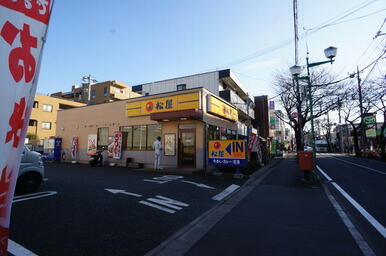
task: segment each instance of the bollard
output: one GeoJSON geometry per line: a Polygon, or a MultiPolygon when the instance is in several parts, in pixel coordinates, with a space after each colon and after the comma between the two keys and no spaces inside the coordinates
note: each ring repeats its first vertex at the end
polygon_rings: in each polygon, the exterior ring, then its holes
{"type": "Polygon", "coordinates": [[[233,176],[235,178],[242,179],[244,176],[241,172],[239,167],[236,167],[235,172],[233,176]]]}
{"type": "Polygon", "coordinates": [[[215,169],[213,175],[217,176],[221,176],[222,175],[222,171],[221,173],[219,166],[215,166],[215,169]]]}

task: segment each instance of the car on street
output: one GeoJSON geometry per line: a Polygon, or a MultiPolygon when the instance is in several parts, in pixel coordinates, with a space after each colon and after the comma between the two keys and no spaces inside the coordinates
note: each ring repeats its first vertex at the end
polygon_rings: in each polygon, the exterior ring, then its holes
{"type": "Polygon", "coordinates": [[[313,148],[309,146],[304,146],[304,151],[311,152],[313,151],[313,148]]]}
{"type": "Polygon", "coordinates": [[[16,192],[28,193],[36,191],[40,186],[43,180],[44,176],[44,164],[42,160],[42,156],[40,153],[32,151],[25,145],[22,152],[22,159],[20,164],[17,182],[16,187],[16,192]]]}

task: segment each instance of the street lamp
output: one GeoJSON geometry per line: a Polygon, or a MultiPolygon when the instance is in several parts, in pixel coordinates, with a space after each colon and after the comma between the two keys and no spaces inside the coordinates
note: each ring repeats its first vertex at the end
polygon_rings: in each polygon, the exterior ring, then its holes
{"type": "Polygon", "coordinates": [[[307,76],[300,77],[301,69],[301,67],[296,65],[291,67],[290,66],[290,71],[294,78],[294,79],[299,80],[307,80],[308,86],[308,98],[310,110],[311,128],[311,142],[313,150],[313,168],[315,171],[316,167],[316,152],[315,139],[314,120],[313,113],[312,90],[312,86],[310,77],[310,73],[309,68],[329,63],[333,64],[332,63],[334,62],[333,58],[336,57],[337,53],[337,48],[332,46],[329,47],[324,50],[324,51],[326,58],[330,59],[331,60],[318,62],[310,63],[309,62],[308,51],[307,53],[306,62],[307,72],[307,76]]]}

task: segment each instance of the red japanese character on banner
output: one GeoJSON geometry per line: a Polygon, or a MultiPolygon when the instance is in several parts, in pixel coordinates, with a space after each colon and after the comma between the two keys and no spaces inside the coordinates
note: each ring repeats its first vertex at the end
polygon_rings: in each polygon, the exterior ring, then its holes
{"type": "Polygon", "coordinates": [[[8,255],[7,246],[8,248],[8,241],[9,229],[8,227],[4,227],[0,225],[0,256],[3,256],[8,255]]]}
{"type": "Polygon", "coordinates": [[[8,58],[9,64],[9,68],[14,80],[18,82],[24,77],[26,83],[30,82],[33,78],[35,73],[36,63],[35,59],[31,53],[31,48],[37,48],[37,38],[30,35],[30,27],[28,24],[24,24],[22,30],[21,30],[16,27],[11,23],[8,20],[3,26],[0,33],[1,37],[10,45],[12,46],[15,40],[16,36],[20,33],[20,39],[21,47],[14,48],[10,53],[8,58]]]}
{"type": "Polygon", "coordinates": [[[20,132],[23,126],[24,120],[23,118],[26,107],[26,104],[24,96],[20,101],[20,103],[15,103],[13,112],[9,120],[9,125],[11,126],[11,130],[7,132],[6,136],[5,143],[7,143],[13,139],[13,147],[17,147],[19,143],[20,137],[20,132]]]}
{"type": "Polygon", "coordinates": [[[7,206],[8,201],[8,197],[11,196],[11,192],[9,190],[10,185],[10,181],[12,174],[12,172],[10,172],[7,176],[7,167],[5,167],[2,171],[0,179],[0,217],[3,218],[6,216],[7,212],[8,204],[7,206]]]}

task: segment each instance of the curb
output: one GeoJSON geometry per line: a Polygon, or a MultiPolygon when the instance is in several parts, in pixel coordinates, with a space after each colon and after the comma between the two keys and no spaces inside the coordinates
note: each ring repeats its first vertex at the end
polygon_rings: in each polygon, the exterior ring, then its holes
{"type": "Polygon", "coordinates": [[[275,166],[280,162],[282,158],[272,160],[272,164],[265,166],[255,173],[235,192],[228,197],[220,201],[207,211],[197,218],[175,233],[165,241],[145,254],[145,256],[164,256],[175,255],[173,256],[183,255],[189,251],[205,234],[209,232],[212,227],[222,219],[243,199],[253,190],[255,186],[259,184],[265,177],[269,175],[275,166]]]}

